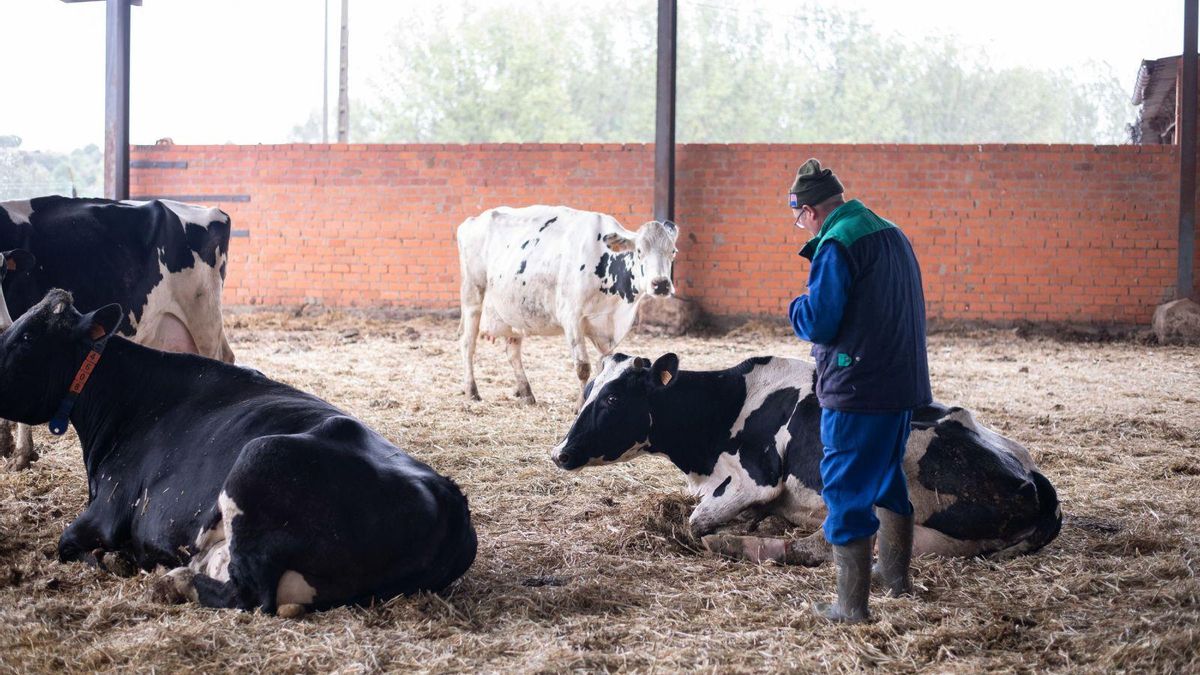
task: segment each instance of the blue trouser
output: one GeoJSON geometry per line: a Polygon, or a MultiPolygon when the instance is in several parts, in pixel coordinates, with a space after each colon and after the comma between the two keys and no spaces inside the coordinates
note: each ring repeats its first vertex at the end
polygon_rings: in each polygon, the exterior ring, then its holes
{"type": "Polygon", "coordinates": [[[872,536],[880,526],[873,507],[878,506],[905,516],[912,514],[903,466],[905,447],[910,431],[911,411],[877,414],[842,412],[822,408],[821,438],[825,447],[821,467],[823,486],[822,493],[828,512],[824,525],[825,538],[833,545],[845,545],[854,540],[872,536]]]}

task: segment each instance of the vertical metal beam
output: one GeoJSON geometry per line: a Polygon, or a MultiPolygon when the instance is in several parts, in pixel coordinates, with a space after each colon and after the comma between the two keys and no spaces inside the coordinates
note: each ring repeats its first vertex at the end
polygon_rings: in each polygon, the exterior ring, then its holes
{"type": "Polygon", "coordinates": [[[325,0],[324,5],[325,10],[323,26],[324,27],[323,69],[323,96],[322,119],[322,143],[328,143],[328,60],[328,42],[329,19],[328,15],[329,7],[329,0],[325,0]]]}
{"type": "Polygon", "coordinates": [[[338,115],[338,143],[348,143],[348,122],[349,112],[348,89],[348,0],[342,0],[340,64],[340,77],[338,115]]]}
{"type": "Polygon", "coordinates": [[[657,68],[654,217],[658,221],[674,220],[675,184],[675,140],[677,4],[676,0],[658,0],[657,68]]]}
{"type": "Polygon", "coordinates": [[[107,0],[106,23],[106,70],[104,196],[110,199],[129,199],[129,113],[130,35],[130,0],[107,0]]]}
{"type": "Polygon", "coordinates": [[[1184,0],[1184,42],[1181,84],[1181,112],[1180,127],[1177,131],[1180,142],[1180,201],[1178,235],[1179,244],[1176,298],[1189,298],[1193,292],[1196,208],[1197,162],[1197,15],[1198,0],[1184,0]]]}

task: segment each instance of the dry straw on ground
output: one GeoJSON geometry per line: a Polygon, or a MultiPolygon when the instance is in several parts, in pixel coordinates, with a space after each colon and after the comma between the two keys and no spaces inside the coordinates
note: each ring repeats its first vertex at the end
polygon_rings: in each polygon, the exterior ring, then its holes
{"type": "MultiPolygon", "coordinates": [[[[682,475],[656,458],[569,474],[552,467],[547,454],[573,418],[574,376],[560,339],[530,339],[525,351],[531,382],[542,403],[528,408],[511,399],[512,380],[501,347],[483,344],[478,358],[482,403],[467,403],[458,392],[460,377],[454,322],[447,320],[367,321],[334,314],[309,317],[257,313],[229,317],[239,361],[335,402],[461,484],[469,496],[481,543],[477,563],[451,591],[285,620],[258,614],[156,604],[149,599],[150,575],[122,579],[82,566],[55,562],[56,539],[86,500],[86,487],[76,440],[37,434],[44,456],[28,473],[0,475],[0,671],[227,670],[363,672],[380,670],[544,672],[614,670],[663,671],[896,670],[1143,670],[1195,672],[1200,668],[1200,582],[1196,581],[1200,494],[1200,350],[1121,342],[1082,344],[1018,338],[1004,331],[932,337],[930,353],[937,397],[977,409],[980,419],[1026,444],[1059,491],[1066,517],[1061,537],[1037,555],[1007,561],[924,559],[915,562],[918,599],[873,599],[877,622],[847,629],[811,619],[806,604],[830,595],[834,570],[756,566],[697,554],[686,536],[682,475]]],[[[687,368],[723,368],[753,354],[807,355],[803,345],[776,331],[756,326],[720,339],[629,337],[624,350],[651,357],[672,349],[687,368]]]]}

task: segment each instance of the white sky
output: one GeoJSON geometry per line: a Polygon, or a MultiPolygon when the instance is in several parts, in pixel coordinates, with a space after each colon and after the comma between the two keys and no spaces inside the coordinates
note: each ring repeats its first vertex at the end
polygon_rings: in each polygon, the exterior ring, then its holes
{"type": "MultiPolygon", "coordinates": [[[[144,0],[144,6],[132,8],[131,136],[134,143],[150,143],[166,135],[178,143],[274,143],[286,141],[293,126],[303,123],[322,103],[322,31],[325,0],[144,0]]],[[[1059,67],[1095,61],[1108,63],[1131,91],[1140,61],[1182,52],[1182,0],[1146,0],[1133,4],[1108,0],[1010,0],[996,3],[967,0],[766,0],[783,18],[814,4],[855,8],[877,26],[914,39],[931,34],[957,34],[965,44],[986,49],[998,64],[1059,67]]],[[[23,149],[64,151],[90,143],[103,144],[105,2],[65,4],[57,0],[0,0],[0,135],[15,134],[24,138],[23,149]]],[[[393,25],[434,3],[399,0],[350,0],[350,90],[353,97],[367,88],[393,25]]],[[[336,105],[339,0],[330,0],[330,105],[336,105]]],[[[681,14],[692,4],[743,7],[739,0],[679,0],[681,14]]]]}

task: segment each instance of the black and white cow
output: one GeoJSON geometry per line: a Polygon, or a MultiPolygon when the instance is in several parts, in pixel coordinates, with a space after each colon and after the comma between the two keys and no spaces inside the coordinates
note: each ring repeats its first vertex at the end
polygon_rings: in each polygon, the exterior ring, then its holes
{"type": "MultiPolygon", "coordinates": [[[[230,218],[221,210],[169,201],[125,202],[52,196],[29,200],[0,202],[0,250],[23,248],[36,256],[38,263],[31,273],[3,282],[4,297],[13,316],[19,316],[43,298],[52,287],[72,292],[81,311],[90,311],[112,302],[128,309],[121,332],[140,344],[171,351],[190,352],[232,363],[234,356],[224,335],[221,313],[221,300],[230,236],[230,218]]],[[[10,466],[15,469],[26,468],[36,455],[29,427],[18,427],[16,449],[10,466]]],[[[9,428],[0,429],[0,446],[12,444],[9,428]]]]}
{"type": "Polygon", "coordinates": [[[522,208],[497,207],[465,221],[456,230],[462,280],[461,293],[462,327],[461,347],[464,369],[464,391],[470,398],[479,400],[473,365],[477,335],[504,339],[517,382],[515,395],[532,404],[535,400],[521,362],[521,344],[524,336],[565,334],[582,388],[592,374],[586,341],[591,341],[602,357],[610,353],[622,341],[635,321],[639,303],[648,296],[669,297],[674,291],[671,274],[679,228],[672,222],[647,221],[637,232],[629,232],[612,216],[558,206],[533,206],[522,208]]]}
{"type": "Polygon", "coordinates": [[[248,370],[195,355],[152,350],[112,334],[121,321],[122,308],[111,304],[84,316],[76,311],[67,292],[55,290],[0,336],[0,415],[29,424],[64,424],[64,407],[81,441],[88,482],[88,506],[65,531],[59,542],[60,561],[118,560],[149,570],[160,564],[174,569],[162,581],[179,595],[213,607],[259,608],[270,613],[289,603],[319,609],[445,587],[470,568],[477,548],[466,499],[454,483],[408,455],[365,425],[322,400],[248,370]]]}
{"type": "MultiPolygon", "coordinates": [[[[679,371],[677,356],[667,353],[651,365],[648,360],[616,354],[604,360],[600,374],[588,385],[585,404],[565,439],[552,452],[552,460],[564,470],[622,461],[644,454],[662,454],[686,474],[692,491],[701,500],[689,519],[694,533],[702,537],[746,513],[779,516],[798,527],[819,528],[826,514],[821,495],[820,408],[813,390],[816,372],[812,363],[790,358],[758,357],[721,371],[679,371]]],[[[914,552],[958,556],[1034,552],[1055,538],[1061,526],[1061,514],[1054,486],[1037,470],[1026,448],[977,423],[969,411],[935,404],[915,412],[905,460],[910,498],[916,513],[914,552]]]]}

